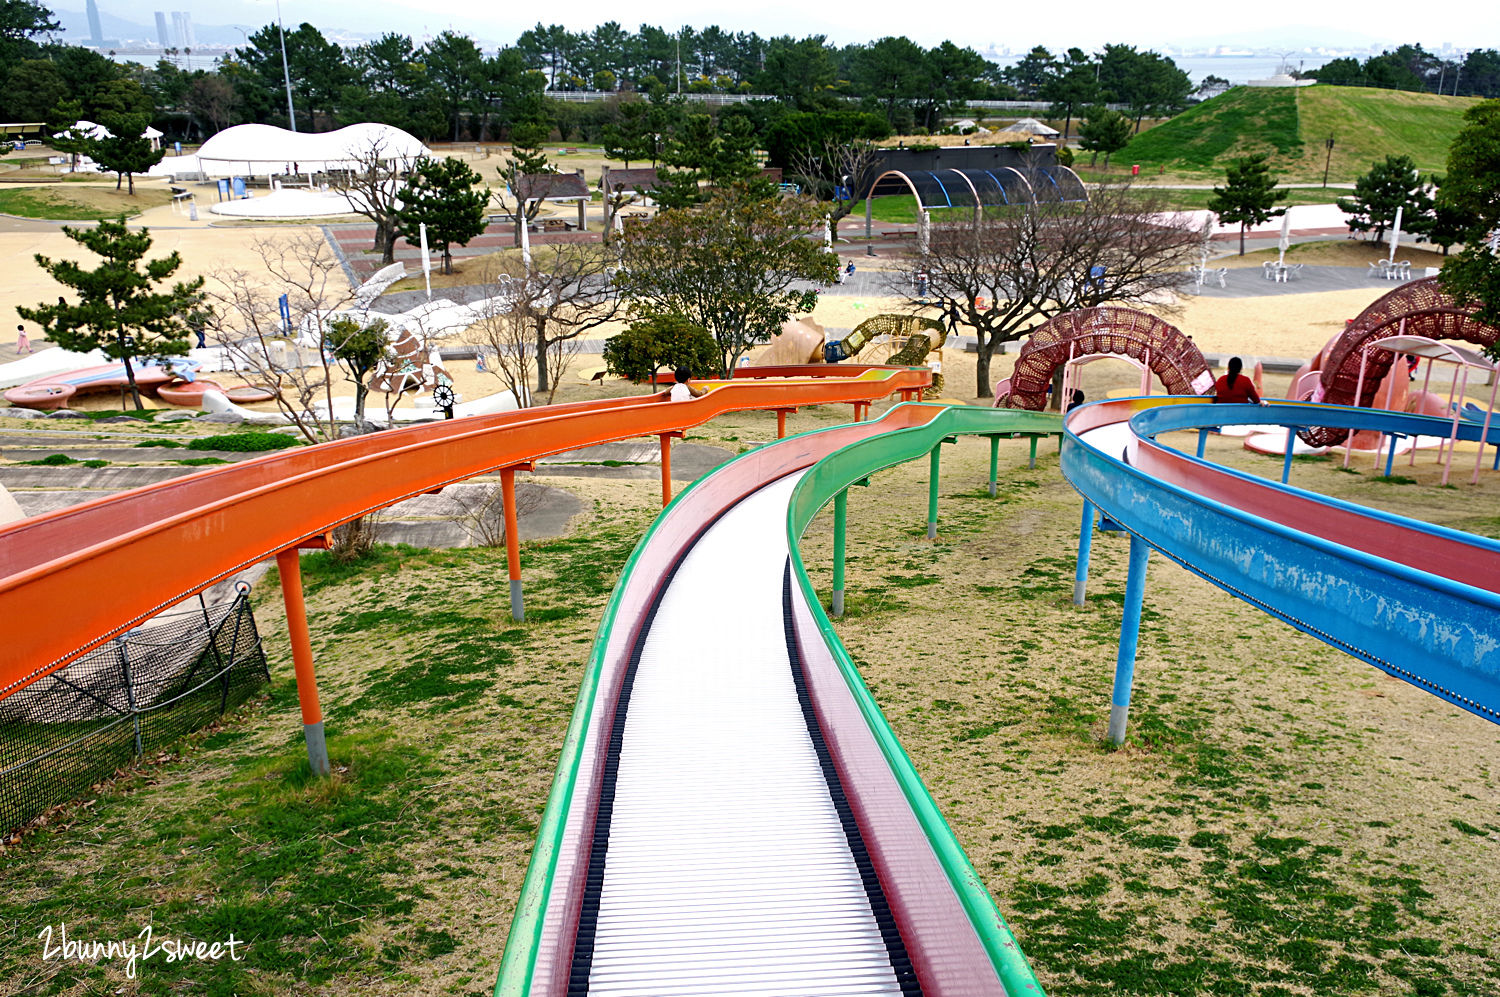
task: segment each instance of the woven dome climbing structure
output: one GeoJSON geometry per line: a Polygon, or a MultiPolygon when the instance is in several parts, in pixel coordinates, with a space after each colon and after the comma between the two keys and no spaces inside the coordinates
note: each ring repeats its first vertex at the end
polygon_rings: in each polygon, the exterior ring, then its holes
{"type": "MultiPolygon", "coordinates": [[[[1475,319],[1472,309],[1461,306],[1439,286],[1436,276],[1409,282],[1372,303],[1350,325],[1329,351],[1321,372],[1322,401],[1328,404],[1370,406],[1395,357],[1389,350],[1371,349],[1366,360],[1363,388],[1356,399],[1360,376],[1361,356],[1367,344],[1398,335],[1420,336],[1436,340],[1458,340],[1489,348],[1500,340],[1500,329],[1475,319]]],[[[1312,446],[1330,446],[1344,441],[1349,430],[1338,427],[1311,427],[1298,433],[1303,440],[1312,446]]]]}
{"type": "Polygon", "coordinates": [[[1204,357],[1191,338],[1157,316],[1130,308],[1104,306],[1063,313],[1035,329],[1019,355],[1011,378],[997,386],[994,406],[1040,410],[1046,407],[1048,389],[1057,370],[1070,361],[1092,355],[1115,355],[1132,358],[1151,370],[1170,394],[1198,394],[1211,385],[1204,357]]]}

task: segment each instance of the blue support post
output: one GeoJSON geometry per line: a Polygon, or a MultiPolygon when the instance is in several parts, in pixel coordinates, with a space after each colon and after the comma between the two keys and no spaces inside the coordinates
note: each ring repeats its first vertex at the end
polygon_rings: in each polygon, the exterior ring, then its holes
{"type": "Polygon", "coordinates": [[[1209,429],[1206,427],[1198,429],[1198,442],[1197,446],[1196,457],[1200,459],[1204,457],[1206,449],[1206,443],[1209,433],[1209,429]]]}
{"type": "Polygon", "coordinates": [[[1281,480],[1283,484],[1289,483],[1289,477],[1291,472],[1294,453],[1294,445],[1296,437],[1296,427],[1288,427],[1285,449],[1283,472],[1281,480]]]}
{"type": "Polygon", "coordinates": [[[1390,444],[1385,467],[1384,477],[1391,476],[1397,441],[1401,438],[1403,434],[1393,433],[1388,436],[1390,444]]]}
{"type": "Polygon", "coordinates": [[[1091,551],[1094,522],[1094,505],[1085,498],[1083,506],[1073,597],[1074,605],[1083,606],[1091,551]]]}
{"type": "Polygon", "coordinates": [[[1126,592],[1107,736],[1111,743],[1117,746],[1124,742],[1133,682],[1133,674],[1138,642],[1139,628],[1150,547],[1144,540],[1132,533],[1126,592]]]}

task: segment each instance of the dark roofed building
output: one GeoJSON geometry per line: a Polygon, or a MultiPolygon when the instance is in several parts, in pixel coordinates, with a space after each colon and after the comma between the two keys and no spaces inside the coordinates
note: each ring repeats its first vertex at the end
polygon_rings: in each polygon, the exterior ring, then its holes
{"type": "Polygon", "coordinates": [[[600,188],[604,196],[606,238],[615,222],[614,216],[618,210],[631,202],[638,196],[642,196],[658,187],[659,183],[658,169],[654,168],[613,169],[606,165],[602,170],[600,188]],[[624,201],[617,205],[615,200],[624,196],[624,201]]]}
{"type": "Polygon", "coordinates": [[[513,192],[523,200],[530,201],[549,200],[558,201],[571,200],[579,198],[587,199],[591,196],[588,186],[581,173],[557,173],[525,174],[518,178],[517,184],[518,190],[513,192]]]}
{"type": "Polygon", "coordinates": [[[659,182],[657,168],[612,169],[607,166],[602,170],[601,187],[607,197],[612,193],[643,193],[656,188],[659,182]]]}
{"type": "MultiPolygon", "coordinates": [[[[586,209],[591,199],[591,192],[581,170],[574,173],[553,173],[523,174],[517,179],[516,188],[512,192],[520,204],[533,201],[576,202],[578,211],[577,229],[586,232],[586,209]]],[[[555,222],[548,221],[549,228],[555,222]]]]}

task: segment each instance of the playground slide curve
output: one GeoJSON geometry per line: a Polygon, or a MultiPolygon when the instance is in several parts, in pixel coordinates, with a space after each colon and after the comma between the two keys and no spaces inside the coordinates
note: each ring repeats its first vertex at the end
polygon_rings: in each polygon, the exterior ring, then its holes
{"type": "Polygon", "coordinates": [[[990,435],[1060,431],[1056,414],[901,404],[876,421],[830,428],[773,443],[728,462],[678,495],[636,547],[608,604],[581,687],[496,984],[496,995],[776,992],[808,993],[1040,994],[1041,988],[1014,939],[833,631],[797,552],[797,541],[816,512],[852,483],[893,464],[929,455],[955,433],[990,435]],[[814,823],[831,799],[845,830],[814,823]],[[828,785],[808,787],[798,779],[821,765],[828,785]]]}
{"type": "MultiPolygon", "coordinates": [[[[1445,433],[1449,422],[1410,414],[1293,402],[1256,406],[1214,406],[1190,397],[1125,399],[1091,404],[1069,412],[1061,456],[1062,473],[1089,503],[1150,547],[1252,605],[1368,663],[1492,722],[1500,722],[1500,542],[1356,505],[1216,465],[1159,441],[1158,434],[1242,422],[1296,427],[1334,426],[1413,436],[1445,433]]],[[[1477,440],[1483,427],[1462,423],[1460,437],[1477,440]]],[[[1488,443],[1500,442],[1500,431],[1491,428],[1488,443]]]]}
{"type": "Polygon", "coordinates": [[[582,402],[407,427],[275,454],[200,472],[0,527],[0,699],[174,603],[254,563],[390,504],[496,469],[525,465],[536,458],[608,441],[685,431],[724,412],[841,403],[864,404],[894,394],[913,395],[931,380],[926,369],[869,368],[858,374],[846,367],[834,378],[801,372],[792,380],[725,382],[692,401],[666,403],[660,395],[582,402]]]}

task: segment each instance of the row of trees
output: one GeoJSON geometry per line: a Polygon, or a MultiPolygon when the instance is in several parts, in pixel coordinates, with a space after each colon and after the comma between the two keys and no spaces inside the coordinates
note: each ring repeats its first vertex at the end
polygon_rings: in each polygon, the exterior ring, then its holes
{"type": "Polygon", "coordinates": [[[1324,83],[1488,97],[1500,97],[1500,51],[1493,49],[1476,49],[1469,52],[1460,60],[1448,59],[1425,51],[1420,44],[1407,44],[1363,60],[1348,57],[1333,60],[1305,75],[1324,83]]]}
{"type": "MultiPolygon", "coordinates": [[[[746,116],[763,142],[773,121],[788,112],[863,112],[884,122],[861,130],[869,137],[934,130],[946,112],[970,100],[1024,97],[1054,101],[1068,124],[1085,107],[1106,102],[1127,104],[1132,120],[1181,108],[1193,88],[1169,58],[1112,44],[1094,56],[1073,48],[1058,58],[1038,47],[1013,67],[1003,69],[973,50],[947,42],[927,49],[900,35],[836,47],[822,36],[766,38],[712,27],[671,32],[645,24],[633,32],[612,21],[585,33],[540,24],[522,34],[513,45],[488,54],[469,36],[448,29],[423,44],[394,32],[348,50],[330,41],[313,24],[303,23],[285,33],[285,58],[300,130],[322,130],[360,121],[383,121],[426,139],[501,138],[517,125],[544,124],[562,137],[598,141],[630,115],[629,102],[577,105],[545,99],[548,90],[575,89],[656,95],[709,91],[761,93],[777,99],[746,116]]],[[[153,122],[174,138],[200,138],[242,121],[287,124],[281,33],[274,24],[260,28],[214,70],[185,70],[166,58],[153,67],[117,64],[95,52],[46,40],[58,27],[48,8],[34,0],[7,0],[0,8],[0,116],[19,121],[54,121],[58,105],[71,100],[93,121],[105,112],[154,114],[153,122]]]]}

